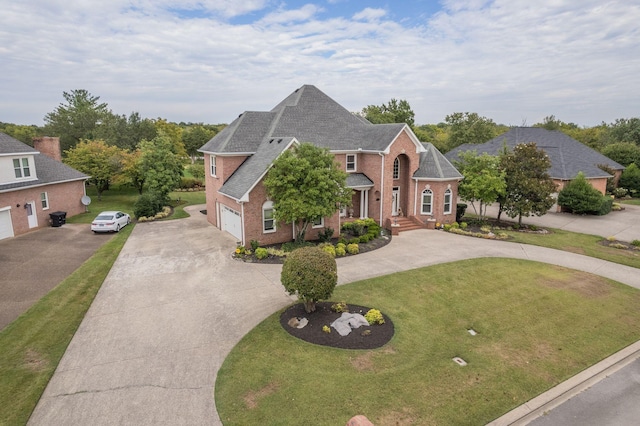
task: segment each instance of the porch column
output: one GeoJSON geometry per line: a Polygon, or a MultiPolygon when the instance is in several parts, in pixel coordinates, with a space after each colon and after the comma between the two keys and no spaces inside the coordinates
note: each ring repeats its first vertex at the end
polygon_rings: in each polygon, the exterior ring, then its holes
{"type": "Polygon", "coordinates": [[[365,189],[367,190],[361,190],[360,203],[360,218],[363,219],[368,217],[368,197],[369,189],[365,189]]]}

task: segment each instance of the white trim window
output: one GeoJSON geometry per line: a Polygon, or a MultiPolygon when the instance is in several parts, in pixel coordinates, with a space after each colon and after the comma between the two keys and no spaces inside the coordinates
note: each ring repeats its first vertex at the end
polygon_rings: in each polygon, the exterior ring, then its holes
{"type": "Polygon", "coordinates": [[[324,218],[322,217],[320,218],[319,218],[312,220],[312,228],[316,229],[317,228],[323,228],[324,226],[324,218]]]}
{"type": "Polygon", "coordinates": [[[429,189],[425,189],[422,193],[422,197],[421,214],[426,215],[431,215],[433,211],[433,192],[429,189]]]}
{"type": "Polygon", "coordinates": [[[13,159],[13,163],[15,175],[16,179],[29,177],[32,175],[30,173],[29,160],[26,156],[25,158],[13,159]]]}
{"type": "Polygon", "coordinates": [[[393,164],[393,178],[394,180],[399,179],[400,175],[400,162],[399,157],[396,157],[393,164]]]}
{"type": "Polygon", "coordinates": [[[346,154],[346,172],[355,172],[357,169],[357,158],[356,154],[346,154]]]}
{"type": "Polygon", "coordinates": [[[262,209],[263,233],[271,233],[276,232],[276,222],[274,216],[273,201],[267,201],[263,204],[262,209]]]}
{"type": "Polygon", "coordinates": [[[49,205],[48,196],[47,192],[42,192],[40,197],[41,201],[42,208],[43,210],[47,210],[49,209],[49,205]]]}
{"type": "Polygon", "coordinates": [[[444,194],[444,214],[451,214],[452,212],[452,193],[451,189],[447,189],[444,194]]]}
{"type": "Polygon", "coordinates": [[[217,175],[216,155],[210,155],[210,173],[212,177],[216,177],[217,175]]]}

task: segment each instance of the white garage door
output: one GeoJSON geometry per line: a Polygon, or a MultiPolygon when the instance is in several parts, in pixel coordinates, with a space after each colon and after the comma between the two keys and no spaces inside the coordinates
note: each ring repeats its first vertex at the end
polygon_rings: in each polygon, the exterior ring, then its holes
{"type": "Polygon", "coordinates": [[[10,212],[10,210],[2,210],[0,213],[0,239],[8,238],[14,236],[10,212]]]}
{"type": "Polygon", "coordinates": [[[239,212],[236,211],[225,206],[221,206],[222,224],[222,230],[228,232],[239,240],[240,242],[242,239],[241,216],[239,212]]]}

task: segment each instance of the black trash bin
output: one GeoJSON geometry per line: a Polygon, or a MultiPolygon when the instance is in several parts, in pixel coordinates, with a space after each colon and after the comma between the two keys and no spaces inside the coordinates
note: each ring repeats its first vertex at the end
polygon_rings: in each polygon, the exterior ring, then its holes
{"type": "Polygon", "coordinates": [[[66,212],[60,211],[51,213],[50,214],[51,223],[52,227],[59,227],[65,224],[66,222],[66,212]]]}

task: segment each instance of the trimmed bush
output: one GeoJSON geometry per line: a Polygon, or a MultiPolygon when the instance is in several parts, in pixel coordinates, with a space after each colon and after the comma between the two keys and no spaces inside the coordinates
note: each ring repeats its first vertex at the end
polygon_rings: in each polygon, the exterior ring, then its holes
{"type": "Polygon", "coordinates": [[[336,250],[334,246],[329,243],[324,243],[320,248],[325,252],[329,254],[332,258],[336,256],[336,250]]]}
{"type": "Polygon", "coordinates": [[[268,250],[265,248],[259,247],[254,250],[256,258],[260,260],[264,259],[268,257],[268,250]]]}
{"type": "Polygon", "coordinates": [[[359,253],[359,247],[357,243],[351,243],[346,246],[346,251],[350,254],[354,255],[359,253]]]}
{"type": "Polygon", "coordinates": [[[612,198],[608,196],[603,196],[601,200],[601,204],[599,209],[597,213],[595,214],[600,215],[605,215],[611,212],[613,204],[613,198],[612,198]]]}
{"type": "Polygon", "coordinates": [[[596,189],[591,186],[581,171],[575,179],[568,183],[558,194],[558,204],[573,213],[580,214],[598,214],[603,208],[603,195],[596,189]]]}
{"type": "Polygon", "coordinates": [[[459,203],[457,204],[456,205],[456,222],[460,222],[461,220],[464,216],[466,212],[468,205],[464,203],[459,203]]]}
{"type": "Polygon", "coordinates": [[[318,247],[302,247],[290,253],[284,262],[281,274],[281,281],[286,290],[290,294],[296,294],[299,299],[304,303],[305,310],[309,313],[315,311],[317,301],[329,299],[337,283],[337,267],[335,259],[318,247]]]}
{"type": "Polygon", "coordinates": [[[369,325],[380,324],[384,324],[385,322],[383,316],[379,310],[375,309],[370,309],[364,316],[367,321],[368,321],[369,325]]]}
{"type": "Polygon", "coordinates": [[[346,251],[345,247],[347,246],[342,246],[344,247],[336,247],[335,252],[337,257],[342,257],[346,255],[346,251]]]}
{"type": "Polygon", "coordinates": [[[134,214],[136,218],[143,217],[154,217],[157,213],[162,211],[164,203],[162,197],[155,193],[151,192],[147,192],[139,196],[134,205],[134,214]]]}

